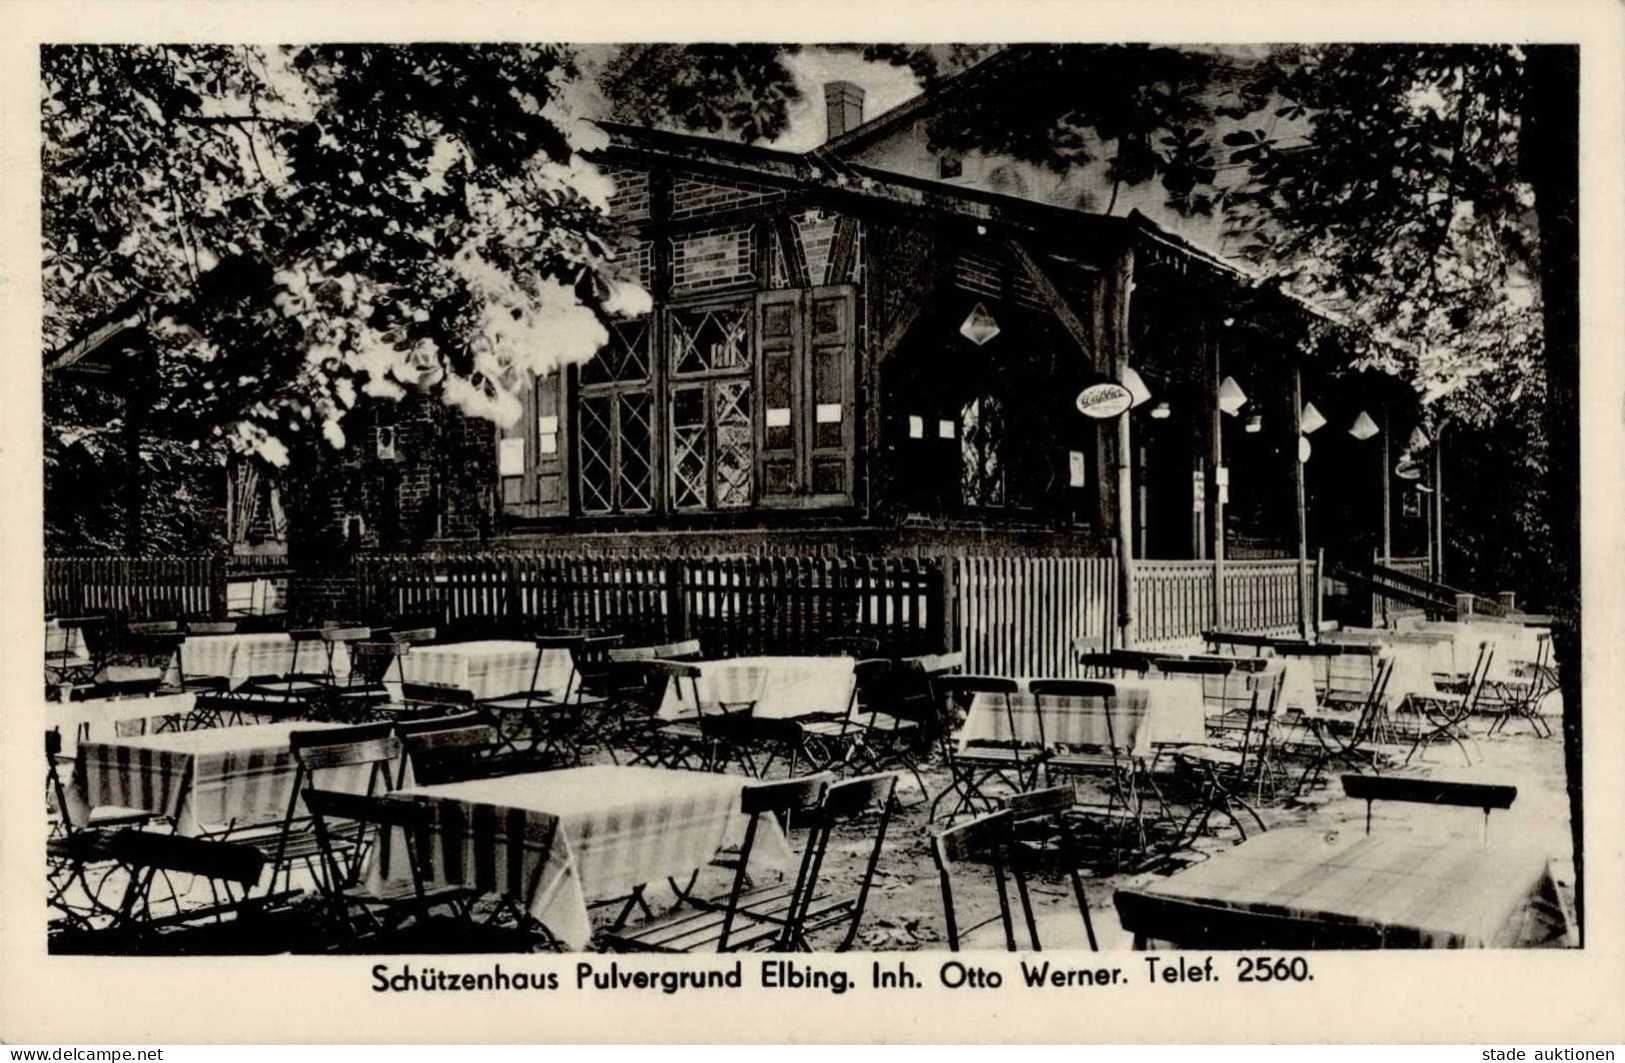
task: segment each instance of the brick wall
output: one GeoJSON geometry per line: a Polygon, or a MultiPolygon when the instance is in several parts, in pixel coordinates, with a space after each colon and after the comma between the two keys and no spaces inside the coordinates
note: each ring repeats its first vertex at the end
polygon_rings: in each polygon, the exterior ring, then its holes
{"type": "Polygon", "coordinates": [[[610,198],[610,214],[619,221],[628,222],[644,221],[650,217],[650,185],[647,171],[611,165],[600,165],[599,170],[615,184],[615,191],[610,198]]]}
{"type": "Polygon", "coordinates": [[[726,183],[686,176],[677,176],[672,183],[672,218],[679,219],[693,217],[749,204],[769,201],[783,198],[784,194],[780,189],[744,182],[726,183]]]}
{"type": "Polygon", "coordinates": [[[813,285],[828,283],[826,277],[827,267],[834,238],[836,222],[834,215],[821,210],[811,210],[796,216],[795,227],[803,250],[808,276],[813,285]]]}
{"type": "Polygon", "coordinates": [[[751,280],[754,275],[754,262],[750,228],[745,227],[708,230],[672,240],[673,293],[691,294],[733,285],[751,280]]]}

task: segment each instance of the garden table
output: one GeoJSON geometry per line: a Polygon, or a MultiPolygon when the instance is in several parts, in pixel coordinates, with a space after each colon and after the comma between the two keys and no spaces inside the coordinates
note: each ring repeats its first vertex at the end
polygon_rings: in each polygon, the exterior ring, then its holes
{"type": "MultiPolygon", "coordinates": [[[[1350,924],[1379,933],[1384,947],[1434,948],[1501,947],[1567,943],[1567,926],[1550,872],[1548,853],[1521,845],[1488,847],[1411,832],[1374,834],[1293,828],[1271,830],[1168,878],[1128,892],[1204,906],[1275,917],[1305,924],[1350,924]]],[[[1126,925],[1139,944],[1149,939],[1181,944],[1181,925],[1126,925]]],[[[1284,947],[1279,942],[1257,941],[1258,948],[1284,947]]]]}
{"type": "MultiPolygon", "coordinates": [[[[782,719],[821,714],[840,716],[846,712],[855,682],[854,659],[844,657],[757,656],[690,663],[701,672],[695,683],[700,701],[706,705],[755,703],[754,717],[782,719]]],[[[666,690],[658,714],[662,720],[696,716],[694,688],[687,682],[671,682],[666,690]]]]}
{"type": "Polygon", "coordinates": [[[140,734],[153,733],[166,728],[176,727],[189,716],[194,706],[196,694],[188,692],[154,697],[96,699],[48,704],[47,715],[49,724],[58,727],[62,735],[64,752],[73,753],[82,735],[86,741],[119,738],[122,725],[140,724],[140,734]]]}
{"type": "MultiPolygon", "coordinates": [[[[1042,722],[1043,738],[1047,744],[1102,747],[1108,746],[1108,713],[1118,748],[1127,749],[1136,757],[1150,757],[1158,744],[1200,744],[1207,740],[1201,677],[1171,676],[1131,680],[1109,680],[1117,693],[1111,698],[1045,698],[1042,722]]],[[[1039,741],[1040,720],[1036,698],[1027,690],[1033,678],[1017,678],[1018,691],[1011,696],[1010,708],[1017,734],[1011,735],[1002,695],[978,694],[973,698],[958,738],[961,751],[974,741],[1003,742],[1012,739],[1035,744],[1039,741]]]]}
{"type": "Polygon", "coordinates": [[[346,645],[317,640],[300,644],[296,661],[294,640],[287,632],[267,632],[218,635],[190,635],[181,643],[180,654],[181,669],[186,677],[227,676],[230,688],[235,689],[252,676],[280,676],[296,669],[301,672],[323,672],[328,664],[327,650],[331,645],[333,671],[336,679],[347,677],[349,672],[349,657],[346,645]]]}
{"type": "Polygon", "coordinates": [[[518,640],[480,640],[465,642],[412,646],[400,660],[400,673],[404,682],[441,684],[470,691],[479,700],[544,690],[554,700],[565,700],[571,692],[564,688],[571,682],[572,660],[569,650],[562,648],[538,649],[534,642],[518,640]]]}
{"type": "MultiPolygon", "coordinates": [[[[195,835],[278,822],[286,815],[296,775],[296,765],[289,747],[289,733],[295,730],[318,730],[340,725],[311,722],[284,722],[269,724],[162,733],[80,744],[73,785],[69,790],[69,816],[77,823],[86,823],[90,810],[108,806],[146,811],[175,820],[177,833],[195,835]]],[[[365,792],[372,765],[324,770],[317,784],[325,788],[365,792]]]]}
{"type": "Polygon", "coordinates": [[[1470,672],[1477,653],[1476,643],[1472,649],[1472,654],[1463,665],[1458,665],[1455,636],[1447,632],[1422,630],[1395,630],[1376,628],[1351,627],[1325,633],[1323,639],[1328,642],[1350,644],[1376,644],[1398,657],[1414,658],[1416,665],[1436,675],[1452,678],[1470,672]]]}
{"type": "MultiPolygon", "coordinates": [[[[751,781],[739,776],[632,766],[596,765],[398,790],[395,799],[425,799],[435,810],[434,838],[427,859],[430,882],[463,885],[513,898],[566,945],[579,950],[592,938],[587,901],[624,896],[647,882],[686,875],[706,866],[724,845],[741,841],[748,821],[740,809],[742,792],[751,781]]],[[[795,861],[776,821],[767,816],[760,822],[751,860],[752,869],[790,869],[795,861]]],[[[399,834],[380,850],[371,867],[374,881],[409,878],[399,834]]]]}

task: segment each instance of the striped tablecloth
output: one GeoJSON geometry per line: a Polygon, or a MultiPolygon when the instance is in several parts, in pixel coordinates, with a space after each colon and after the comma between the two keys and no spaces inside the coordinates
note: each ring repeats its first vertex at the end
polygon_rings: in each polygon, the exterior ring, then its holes
{"type": "Polygon", "coordinates": [[[1330,643],[1379,645],[1398,654],[1415,658],[1417,665],[1437,675],[1452,677],[1470,671],[1476,658],[1476,645],[1464,664],[1459,663],[1454,636],[1446,632],[1353,627],[1325,633],[1322,640],[1330,643]]]}
{"type": "Polygon", "coordinates": [[[536,689],[547,691],[554,700],[561,700],[569,694],[564,688],[571,676],[571,655],[566,649],[551,648],[542,651],[541,668],[537,669],[538,650],[533,642],[514,640],[483,640],[412,647],[401,659],[401,674],[406,682],[441,684],[471,691],[477,700],[531,691],[534,674],[536,689]]]}
{"type": "MultiPolygon", "coordinates": [[[[1547,633],[1547,629],[1533,628],[1510,622],[1488,621],[1447,622],[1405,618],[1402,630],[1449,636],[1453,641],[1457,675],[1464,676],[1470,672],[1478,658],[1480,643],[1489,642],[1495,649],[1488,678],[1497,681],[1504,681],[1519,676],[1524,669],[1535,662],[1539,654],[1541,635],[1547,633]]],[[[1555,657],[1548,656],[1548,665],[1555,664],[1555,657]]]]}
{"type": "MultiPolygon", "coordinates": [[[[233,689],[252,676],[285,674],[297,668],[298,672],[319,673],[326,670],[328,643],[318,640],[301,643],[295,660],[295,643],[288,633],[271,632],[219,635],[190,635],[182,642],[180,652],[181,666],[187,678],[206,676],[227,676],[233,689]]],[[[347,647],[342,643],[333,644],[333,666],[335,677],[341,680],[349,675],[349,659],[347,647]]]]}
{"type": "MultiPolygon", "coordinates": [[[[107,806],[143,810],[174,819],[180,834],[194,835],[279,821],[286,813],[296,773],[288,738],[290,731],[323,729],[338,725],[307,722],[281,723],[166,733],[80,744],[68,813],[77,822],[85,822],[91,809],[107,806]]],[[[321,773],[315,784],[327,788],[364,792],[369,768],[338,768],[321,773]]]]}
{"type": "MultiPolygon", "coordinates": [[[[1567,943],[1546,854],[1534,849],[1480,845],[1405,832],[1363,833],[1295,828],[1271,830],[1168,878],[1143,887],[1141,893],[1310,922],[1350,922],[1381,930],[1388,947],[1462,948],[1567,943]]],[[[1177,928],[1130,928],[1152,939],[1179,941],[1177,928]]]]}
{"type": "MultiPolygon", "coordinates": [[[[755,702],[753,715],[759,718],[791,718],[819,714],[845,714],[855,683],[854,660],[849,657],[762,656],[695,662],[702,673],[696,682],[699,700],[707,706],[755,702]]],[[[696,716],[693,691],[688,680],[669,684],[658,713],[663,720],[696,716]]]]}
{"type": "MultiPolygon", "coordinates": [[[[1051,745],[1105,747],[1112,737],[1119,748],[1127,748],[1136,756],[1150,756],[1158,744],[1194,744],[1206,742],[1202,683],[1196,676],[1110,681],[1117,691],[1112,698],[1045,698],[1042,728],[1044,741],[1051,745]]],[[[979,694],[974,697],[958,737],[961,750],[974,741],[1004,742],[1013,738],[1002,695],[979,694]]],[[[1037,700],[1027,689],[1030,678],[1017,679],[1020,690],[1010,698],[1017,741],[1035,744],[1039,741],[1040,722],[1037,700]]]]}
{"type": "Polygon", "coordinates": [[[91,663],[86,651],[82,628],[75,626],[63,627],[58,619],[50,619],[45,623],[45,654],[50,661],[59,666],[91,663]]]}
{"type": "MultiPolygon", "coordinates": [[[[518,898],[534,916],[571,948],[583,948],[592,936],[586,901],[624,895],[640,884],[686,875],[708,864],[722,846],[742,839],[747,819],[740,811],[740,795],[749,781],[738,776],[641,767],[600,765],[399,790],[396,797],[426,799],[435,807],[437,824],[430,854],[431,881],[473,887],[518,898]]],[[[752,868],[785,870],[795,861],[775,820],[763,819],[753,851],[752,868]]],[[[405,879],[408,875],[397,836],[373,863],[373,879],[405,879]]]]}
{"type": "Polygon", "coordinates": [[[185,719],[193,709],[196,695],[191,692],[156,697],[101,699],[48,704],[47,721],[49,725],[58,727],[62,736],[64,752],[71,754],[77,747],[79,736],[83,731],[87,741],[107,741],[157,732],[172,721],[185,719]]]}

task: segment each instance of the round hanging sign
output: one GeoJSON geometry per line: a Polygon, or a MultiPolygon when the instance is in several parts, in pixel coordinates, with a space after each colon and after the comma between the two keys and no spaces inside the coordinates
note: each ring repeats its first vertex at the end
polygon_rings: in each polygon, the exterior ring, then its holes
{"type": "Polygon", "coordinates": [[[1300,435],[1298,441],[1298,459],[1299,463],[1307,463],[1310,458],[1312,450],[1310,441],[1306,436],[1300,435]]]}
{"type": "Polygon", "coordinates": [[[1394,470],[1396,476],[1402,479],[1409,480],[1419,480],[1422,475],[1422,469],[1418,465],[1411,463],[1401,463],[1394,470]]]}
{"type": "Polygon", "coordinates": [[[1086,416],[1096,419],[1107,419],[1119,416],[1128,410],[1133,402],[1133,396],[1127,388],[1119,384],[1110,382],[1102,382],[1087,387],[1076,397],[1076,405],[1079,411],[1086,416]]]}

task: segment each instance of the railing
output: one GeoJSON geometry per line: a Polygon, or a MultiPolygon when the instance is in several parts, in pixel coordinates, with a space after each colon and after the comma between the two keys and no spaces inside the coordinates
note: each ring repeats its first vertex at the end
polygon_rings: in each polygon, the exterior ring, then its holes
{"type": "Polygon", "coordinates": [[[834,636],[868,635],[899,653],[943,648],[942,570],[935,562],[904,559],[757,556],[692,559],[534,554],[431,557],[370,555],[355,561],[354,613],[380,623],[407,616],[457,628],[480,622],[515,633],[553,629],[605,628],[649,640],[699,638],[709,655],[810,652],[834,636]]]}
{"type": "Polygon", "coordinates": [[[957,648],[964,652],[966,671],[1005,675],[1072,676],[1078,672],[1072,644],[1077,640],[1104,649],[1110,645],[1116,622],[1117,565],[1111,558],[966,557],[953,559],[956,607],[957,648]]]}
{"type": "Polygon", "coordinates": [[[223,616],[226,606],[226,570],[223,558],[211,556],[150,558],[107,556],[103,557],[46,557],[44,569],[45,611],[60,615],[110,614],[128,619],[172,619],[189,616],[223,616]]]}
{"type": "Polygon", "coordinates": [[[1222,616],[1215,613],[1215,585],[1218,568],[1213,561],[1180,561],[1138,560],[1134,569],[1137,632],[1140,642],[1155,643],[1193,639],[1214,628],[1237,632],[1285,634],[1297,630],[1301,623],[1316,624],[1320,612],[1318,563],[1309,561],[1303,573],[1307,594],[1300,590],[1297,560],[1227,560],[1223,565],[1222,616]],[[1303,602],[1307,603],[1310,615],[1302,616],[1303,602]]]}
{"type": "MultiPolygon", "coordinates": [[[[1372,597],[1372,617],[1385,624],[1401,617],[1423,613],[1422,609],[1416,605],[1373,592],[1372,597]]],[[[1431,572],[1430,559],[1425,556],[1408,558],[1392,557],[1385,567],[1419,580],[1427,580],[1431,572]]]]}

